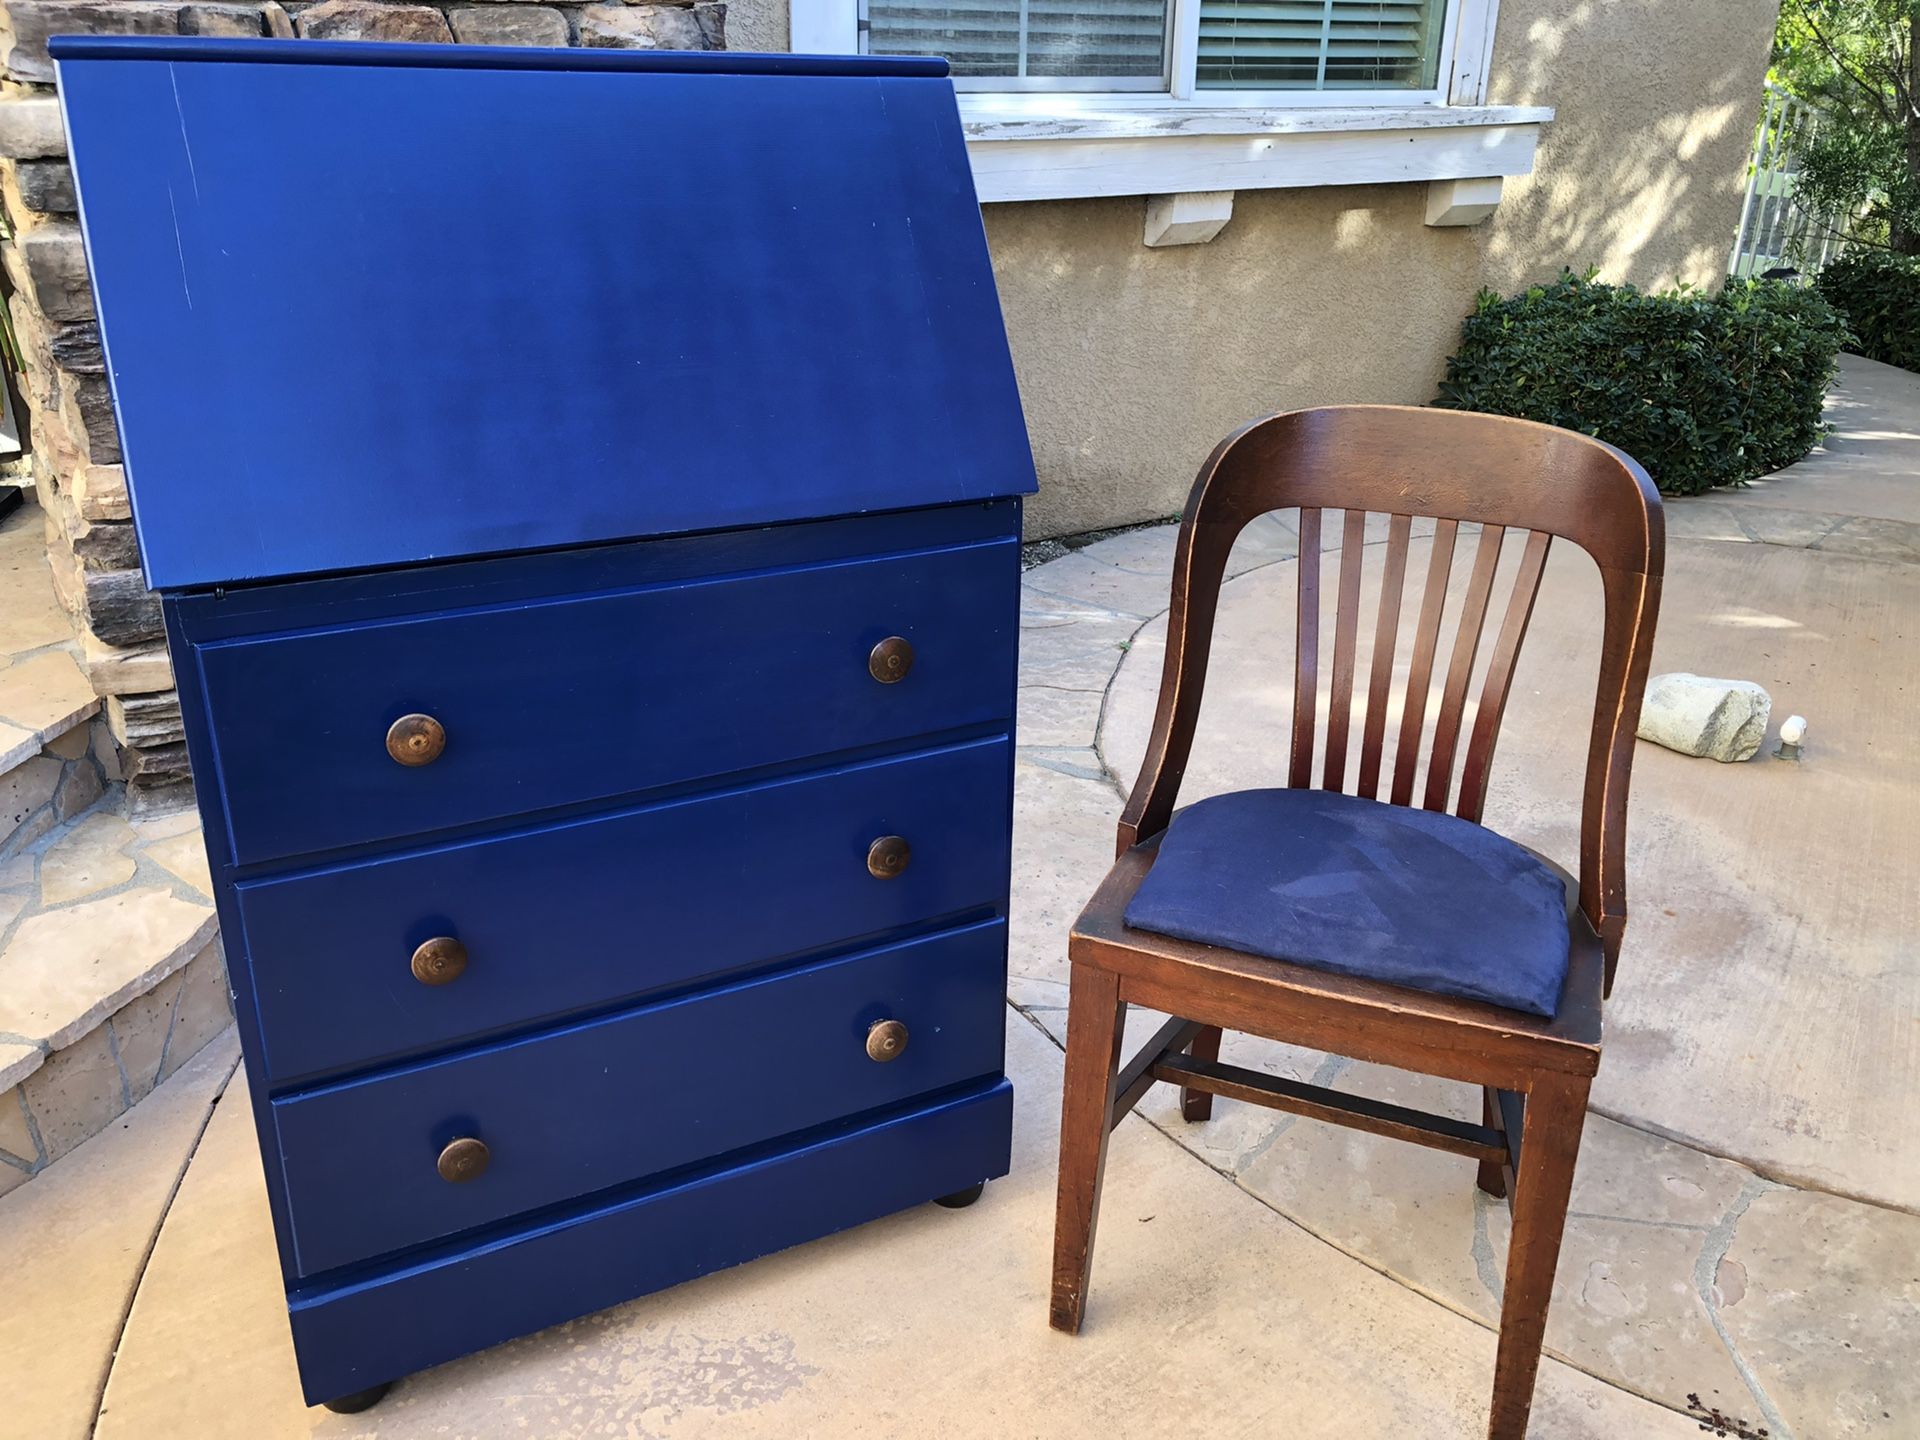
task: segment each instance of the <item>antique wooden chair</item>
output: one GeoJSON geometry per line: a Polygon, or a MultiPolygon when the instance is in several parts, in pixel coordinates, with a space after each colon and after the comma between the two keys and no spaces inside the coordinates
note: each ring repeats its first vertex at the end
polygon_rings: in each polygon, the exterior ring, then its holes
{"type": "Polygon", "coordinates": [[[1207,1120],[1216,1094],[1429,1146],[1477,1161],[1480,1188],[1510,1201],[1512,1224],[1489,1434],[1501,1440],[1524,1436],[1591,1077],[1599,1066],[1602,998],[1611,988],[1625,924],[1624,839],[1630,765],[1664,569],[1660,498],[1640,466],[1610,446],[1552,427],[1497,416],[1361,405],[1274,415],[1230,435],[1203,465],[1183,516],[1175,558],[1164,673],[1147,754],[1119,826],[1118,860],[1075,925],[1050,1323],[1073,1334],[1082,1322],[1108,1133],[1158,1080],[1181,1086],[1186,1119],[1207,1120]],[[1598,685],[1586,760],[1577,878],[1479,825],[1505,701],[1553,537],[1569,539],[1598,562],[1605,602],[1598,685]],[[1297,650],[1288,787],[1214,797],[1173,813],[1198,718],[1219,591],[1234,539],[1252,518],[1292,506],[1299,509],[1297,650]],[[1483,1124],[1467,1123],[1219,1063],[1222,1027],[1481,1086],[1483,1124]],[[1382,766],[1414,517],[1435,522],[1390,774],[1382,766]],[[1349,757],[1368,512],[1387,517],[1358,761],[1349,792],[1349,757]],[[1323,529],[1327,509],[1344,511],[1331,663],[1329,719],[1314,789],[1323,529]],[[1528,532],[1474,709],[1466,703],[1508,531],[1528,532]],[[1458,611],[1419,798],[1414,787],[1444,613],[1458,611]],[[1176,1016],[1123,1066],[1120,1047],[1128,1002],[1176,1016]],[[1450,605],[1448,582],[1461,524],[1480,526],[1463,601],[1450,605]]]}

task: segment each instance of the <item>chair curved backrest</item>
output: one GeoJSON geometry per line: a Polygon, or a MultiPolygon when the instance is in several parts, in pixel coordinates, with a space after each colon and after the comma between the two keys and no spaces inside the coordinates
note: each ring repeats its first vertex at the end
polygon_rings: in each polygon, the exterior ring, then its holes
{"type": "Polygon", "coordinates": [[[1458,529],[1463,522],[1481,527],[1436,709],[1421,807],[1448,809],[1473,673],[1503,545],[1510,530],[1527,532],[1518,569],[1485,671],[1459,771],[1455,814],[1478,823],[1513,670],[1554,537],[1575,543],[1597,563],[1603,583],[1604,619],[1597,691],[1585,770],[1578,879],[1581,909],[1604,943],[1609,991],[1625,924],[1625,820],[1633,744],[1649,666],[1664,564],[1664,524],[1659,493],[1636,461],[1598,440],[1536,422],[1467,412],[1366,404],[1294,411],[1254,421],[1223,441],[1202,466],[1182,517],[1175,560],[1163,680],[1147,754],[1119,826],[1120,853],[1164,830],[1173,812],[1198,719],[1220,587],[1233,543],[1249,521],[1275,510],[1299,507],[1298,616],[1289,786],[1313,787],[1324,511],[1343,511],[1328,724],[1319,787],[1346,790],[1367,515],[1386,516],[1386,543],[1354,794],[1411,806],[1458,529]],[[1402,596],[1415,517],[1436,520],[1391,776],[1381,774],[1402,596]]]}

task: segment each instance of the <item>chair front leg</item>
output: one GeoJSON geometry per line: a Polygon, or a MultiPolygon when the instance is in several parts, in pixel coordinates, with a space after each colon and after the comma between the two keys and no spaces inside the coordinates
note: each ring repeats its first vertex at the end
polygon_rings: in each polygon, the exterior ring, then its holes
{"type": "Polygon", "coordinates": [[[1584,1077],[1545,1073],[1536,1079],[1526,1098],[1519,1164],[1511,1200],[1512,1228],[1503,1299],[1488,1440],[1524,1440],[1526,1432],[1584,1121],[1590,1081],[1584,1077]]]}
{"type": "Polygon", "coordinates": [[[1125,1017],[1118,975],[1091,965],[1075,964],[1072,969],[1064,1082],[1050,1325],[1067,1334],[1078,1334],[1083,1318],[1125,1017]]]}
{"type": "MultiPolygon", "coordinates": [[[[1182,1118],[1189,1122],[1204,1122],[1211,1119],[1214,1097],[1211,1093],[1181,1087],[1182,1118]]],[[[1198,1060],[1218,1061],[1222,1040],[1222,1030],[1218,1027],[1207,1027],[1199,1032],[1189,1044],[1188,1053],[1198,1060]]]]}

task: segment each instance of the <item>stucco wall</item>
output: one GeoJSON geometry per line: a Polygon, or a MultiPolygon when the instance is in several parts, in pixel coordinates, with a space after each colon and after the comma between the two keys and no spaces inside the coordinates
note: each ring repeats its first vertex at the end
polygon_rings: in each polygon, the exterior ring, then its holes
{"type": "Polygon", "coordinates": [[[727,49],[734,51],[785,51],[789,49],[790,20],[788,0],[729,0],[727,20],[727,49]]]}
{"type": "MultiPolygon", "coordinates": [[[[987,205],[986,225],[1042,484],[1027,513],[1034,538],[1170,515],[1180,507],[1197,465],[1225,432],[1261,413],[1322,403],[1429,401],[1478,287],[1510,290],[1569,266],[1645,286],[1719,282],[1736,225],[1744,157],[1758,111],[1776,0],[1503,0],[1491,84],[1493,102],[1554,105],[1533,176],[1511,181],[1495,217],[1475,229],[1430,229],[1423,224],[1424,184],[1239,192],[1231,222],[1213,243],[1159,250],[1144,247],[1142,198],[987,205]]],[[[779,24],[771,8],[754,19],[756,37],[779,24]]],[[[785,8],[785,0],[746,0],[747,5],[785,8]]]]}
{"type": "Polygon", "coordinates": [[[1717,287],[1726,271],[1743,191],[1744,166],[1758,114],[1778,0],[1502,0],[1489,98],[1496,103],[1553,105],[1558,115],[1543,135],[1534,175],[1509,181],[1503,203],[1486,226],[1487,285],[1508,291],[1569,266],[1597,265],[1604,278],[1651,286],[1682,280],[1717,287]]]}
{"type": "Polygon", "coordinates": [[[987,231],[1042,484],[1027,510],[1027,533],[1039,537],[1169,515],[1180,509],[1197,467],[1219,438],[1248,418],[1271,410],[1323,403],[1426,400],[1480,272],[1480,245],[1473,230],[1424,227],[1424,185],[1239,192],[1232,221],[1211,243],[1151,250],[1142,243],[1143,201],[1123,199],[987,206],[987,231]]]}

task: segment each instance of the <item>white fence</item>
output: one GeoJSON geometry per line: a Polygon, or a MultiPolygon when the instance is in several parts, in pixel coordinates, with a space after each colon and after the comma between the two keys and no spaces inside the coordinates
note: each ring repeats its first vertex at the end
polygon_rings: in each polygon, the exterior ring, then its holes
{"type": "Polygon", "coordinates": [[[1729,268],[1733,276],[1754,276],[1779,267],[1792,267],[1809,276],[1817,272],[1845,246],[1845,218],[1808,212],[1795,198],[1801,158],[1818,132],[1823,118],[1819,111],[1768,82],[1764,118],[1759,126],[1748,168],[1745,198],[1729,268]]]}

